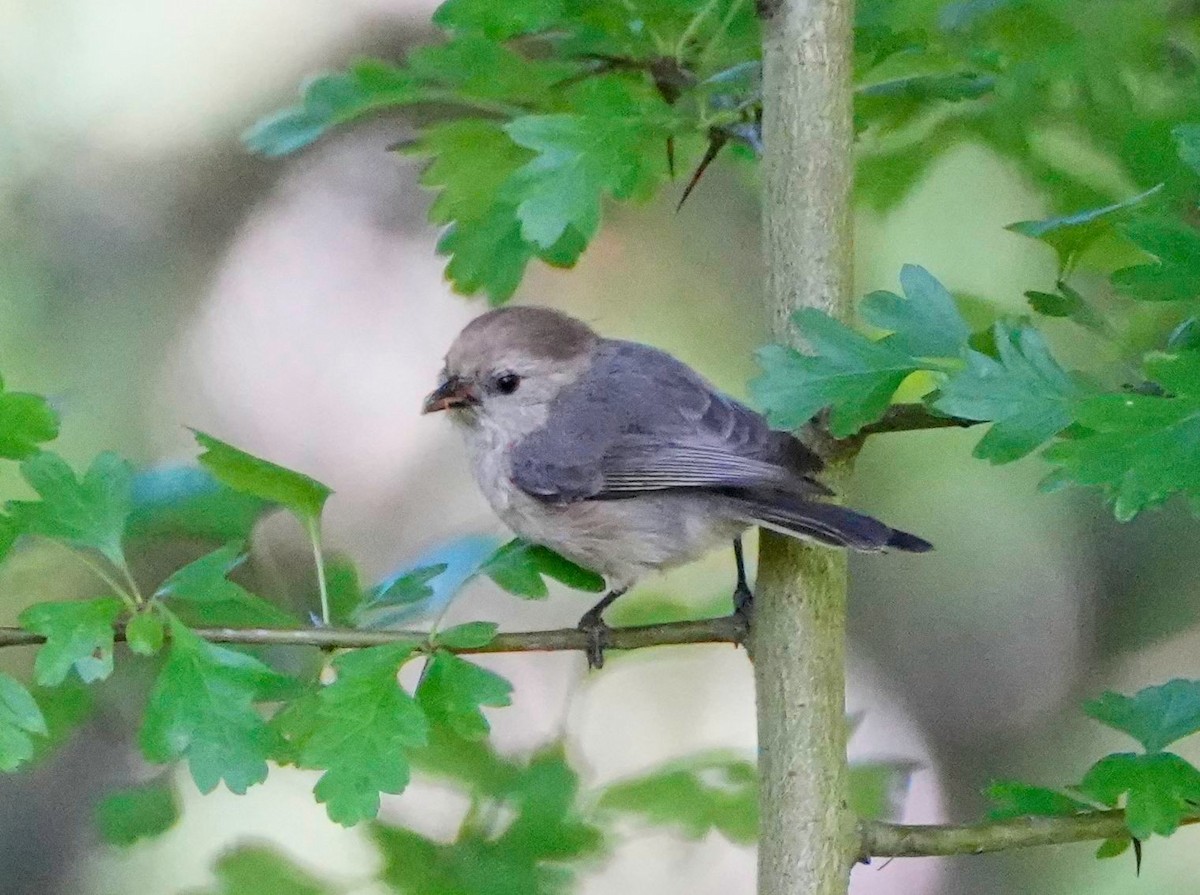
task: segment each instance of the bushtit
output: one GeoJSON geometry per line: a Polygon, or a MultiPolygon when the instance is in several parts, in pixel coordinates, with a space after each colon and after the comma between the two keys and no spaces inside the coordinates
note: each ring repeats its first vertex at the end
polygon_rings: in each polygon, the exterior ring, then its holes
{"type": "Polygon", "coordinates": [[[771,429],[763,416],[721,392],[686,365],[659,349],[633,342],[602,338],[580,320],[545,308],[515,306],[487,312],[468,324],[450,347],[438,387],[426,399],[423,412],[448,411],[464,435],[478,485],[499,517],[522,538],[548,547],[605,577],[609,592],[579,622],[590,638],[589,663],[600,665],[604,638],[603,611],[645,573],[690,562],[721,543],[734,543],[738,580],[734,606],[744,614],[750,603],[739,537],[750,524],[829,546],[865,551],[897,550],[923,552],[932,548],[926,540],[890,527],[873,518],[822,500],[833,493],[814,477],[824,467],[821,459],[791,434],[771,429]]]}

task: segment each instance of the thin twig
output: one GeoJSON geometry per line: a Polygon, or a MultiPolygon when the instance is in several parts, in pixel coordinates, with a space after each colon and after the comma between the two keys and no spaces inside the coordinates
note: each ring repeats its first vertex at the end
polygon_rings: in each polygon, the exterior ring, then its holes
{"type": "MultiPolygon", "coordinates": [[[[191,629],[200,637],[211,642],[247,645],[304,646],[331,648],[361,648],[404,641],[427,640],[430,632],[415,630],[363,630],[328,628],[274,629],[201,627],[191,629]]],[[[736,615],[713,619],[615,628],[606,637],[606,647],[613,650],[629,650],[657,646],[702,643],[741,643],[746,633],[744,622],[736,615]]],[[[479,653],[583,651],[588,647],[588,636],[574,628],[535,631],[500,633],[487,645],[447,649],[459,653],[479,653]]],[[[0,647],[44,643],[45,637],[14,627],[0,627],[0,647]]],[[[124,631],[118,628],[115,639],[124,640],[124,631]]]]}
{"type": "MultiPolygon", "coordinates": [[[[1028,816],[997,821],[957,825],[906,825],[873,821],[859,822],[860,860],[866,861],[873,857],[918,857],[972,855],[1030,847],[1129,837],[1124,810],[1109,810],[1057,817],[1028,816]]],[[[1200,823],[1200,816],[1183,819],[1185,825],[1200,823]]]]}

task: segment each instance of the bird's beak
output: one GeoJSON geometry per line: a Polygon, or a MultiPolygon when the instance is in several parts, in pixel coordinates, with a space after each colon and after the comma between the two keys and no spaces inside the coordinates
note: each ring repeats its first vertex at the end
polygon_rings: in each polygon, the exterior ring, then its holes
{"type": "Polygon", "coordinates": [[[461,378],[452,376],[445,381],[425,398],[422,412],[426,414],[476,404],[478,400],[469,382],[461,378]]]}

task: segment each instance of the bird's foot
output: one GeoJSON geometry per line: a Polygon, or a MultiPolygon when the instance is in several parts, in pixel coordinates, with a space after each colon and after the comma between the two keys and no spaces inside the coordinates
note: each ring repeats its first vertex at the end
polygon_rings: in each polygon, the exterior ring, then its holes
{"type": "Polygon", "coordinates": [[[742,632],[738,642],[743,643],[749,634],[753,618],[754,596],[747,585],[739,584],[732,596],[734,609],[731,617],[740,624],[742,632]]]}
{"type": "Polygon", "coordinates": [[[589,611],[582,616],[577,626],[587,637],[586,655],[589,669],[601,669],[604,664],[604,651],[608,644],[608,636],[612,629],[603,619],[601,611],[597,611],[598,607],[589,611]]]}

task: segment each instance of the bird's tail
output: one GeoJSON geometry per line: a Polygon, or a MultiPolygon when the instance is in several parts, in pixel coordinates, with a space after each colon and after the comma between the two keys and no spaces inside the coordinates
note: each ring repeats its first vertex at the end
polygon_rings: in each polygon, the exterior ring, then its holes
{"type": "Polygon", "coordinates": [[[892,549],[909,552],[926,552],[933,549],[933,545],[920,537],[891,527],[872,517],[835,504],[800,499],[790,494],[771,493],[763,496],[740,496],[736,499],[738,510],[746,521],[790,536],[816,541],[825,545],[867,552],[877,552],[892,549]]]}

